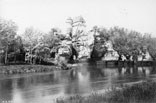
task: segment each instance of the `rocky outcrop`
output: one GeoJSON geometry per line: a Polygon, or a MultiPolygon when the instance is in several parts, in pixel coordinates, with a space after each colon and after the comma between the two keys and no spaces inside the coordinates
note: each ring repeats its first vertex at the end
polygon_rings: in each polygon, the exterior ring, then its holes
{"type": "Polygon", "coordinates": [[[92,36],[84,33],[83,33],[81,34],[80,34],[78,38],[74,41],[73,46],[77,52],[78,54],[78,58],[79,60],[83,58],[87,58],[86,59],[90,58],[90,55],[92,51],[93,47],[92,46],[94,41],[93,34],[92,36]]]}
{"type": "Polygon", "coordinates": [[[103,60],[118,60],[119,56],[117,52],[113,49],[112,42],[110,41],[108,41],[105,43],[107,48],[107,52],[102,59],[103,60]]]}

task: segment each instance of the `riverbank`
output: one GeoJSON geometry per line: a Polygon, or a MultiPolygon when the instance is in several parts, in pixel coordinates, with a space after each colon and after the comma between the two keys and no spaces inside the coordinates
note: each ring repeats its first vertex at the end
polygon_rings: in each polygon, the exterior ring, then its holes
{"type": "Polygon", "coordinates": [[[63,64],[60,66],[52,64],[48,64],[48,63],[43,65],[39,65],[37,64],[33,65],[22,63],[12,63],[5,65],[0,65],[0,74],[21,74],[26,73],[43,72],[49,72],[55,70],[65,70],[72,69],[72,65],[76,63],[76,64],[79,63],[83,63],[96,64],[98,68],[99,67],[105,67],[114,68],[118,67],[135,66],[155,66],[156,62],[154,61],[140,61],[136,64],[132,64],[134,63],[131,61],[127,62],[129,61],[95,61],[88,60],[84,61],[79,61],[70,63],[66,65],[63,64]]]}
{"type": "Polygon", "coordinates": [[[68,98],[64,99],[60,98],[56,99],[56,103],[155,103],[156,101],[156,82],[149,81],[147,82],[148,81],[140,83],[139,84],[135,84],[131,86],[121,86],[117,88],[115,87],[110,89],[106,92],[102,93],[92,93],[91,95],[83,97],[78,95],[76,96],[72,96],[68,98]]]}
{"type": "Polygon", "coordinates": [[[0,74],[20,74],[27,73],[42,72],[48,72],[56,70],[60,70],[61,68],[57,66],[51,65],[28,65],[24,64],[26,65],[1,65],[0,68],[0,74]]]}
{"type": "Polygon", "coordinates": [[[124,67],[125,66],[135,66],[133,65],[138,66],[156,66],[156,61],[138,61],[135,63],[132,61],[121,61],[113,60],[109,60],[107,61],[96,61],[96,64],[100,66],[109,67],[113,67],[120,66],[124,67]]]}

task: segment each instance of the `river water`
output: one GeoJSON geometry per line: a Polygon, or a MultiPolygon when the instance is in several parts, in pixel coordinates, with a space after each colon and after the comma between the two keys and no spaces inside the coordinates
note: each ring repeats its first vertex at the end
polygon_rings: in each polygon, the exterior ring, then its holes
{"type": "Polygon", "coordinates": [[[127,67],[107,68],[102,66],[85,63],[81,63],[74,66],[73,65],[73,69],[65,71],[56,71],[48,73],[38,73],[12,75],[4,75],[0,74],[0,103],[2,102],[7,103],[7,102],[14,103],[52,103],[54,102],[56,98],[61,98],[72,95],[83,95],[94,92],[95,91],[100,91],[111,86],[119,85],[121,84],[125,84],[138,83],[145,80],[150,79],[156,80],[156,67],[127,67]]]}

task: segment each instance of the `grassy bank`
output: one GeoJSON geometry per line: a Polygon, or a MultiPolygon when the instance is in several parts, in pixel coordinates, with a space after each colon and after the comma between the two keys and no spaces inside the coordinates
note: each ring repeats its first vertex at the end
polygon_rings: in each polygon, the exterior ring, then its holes
{"type": "Polygon", "coordinates": [[[142,82],[144,83],[137,84],[130,86],[126,86],[120,87],[120,89],[115,88],[111,88],[111,90],[109,92],[105,93],[94,93],[90,95],[85,97],[80,96],[76,95],[78,96],[73,96],[65,99],[59,98],[56,100],[56,103],[156,103],[156,83],[154,82],[142,82]]]}
{"type": "Polygon", "coordinates": [[[2,65],[4,66],[0,66],[0,74],[18,74],[27,73],[42,72],[47,72],[55,70],[59,70],[60,68],[56,66],[46,65],[2,65]]]}

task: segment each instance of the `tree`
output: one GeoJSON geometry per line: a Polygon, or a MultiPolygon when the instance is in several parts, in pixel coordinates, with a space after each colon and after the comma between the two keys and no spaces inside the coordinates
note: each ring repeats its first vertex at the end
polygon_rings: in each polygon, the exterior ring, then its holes
{"type": "Polygon", "coordinates": [[[110,38],[110,36],[108,30],[106,28],[102,28],[102,27],[98,29],[99,34],[103,37],[101,38],[104,38],[107,42],[110,38]]]}
{"type": "Polygon", "coordinates": [[[50,54],[50,48],[48,47],[49,46],[42,43],[41,43],[37,45],[32,49],[33,56],[34,55],[36,56],[33,58],[33,62],[35,65],[38,58],[39,62],[40,64],[41,62],[41,60],[45,60],[46,59],[47,60],[49,58],[50,54]]]}
{"type": "Polygon", "coordinates": [[[52,48],[56,46],[57,46],[61,39],[64,38],[60,33],[62,32],[57,28],[52,28],[51,31],[43,36],[43,43],[48,45],[50,47],[48,48],[52,48]]]}
{"type": "Polygon", "coordinates": [[[39,43],[42,38],[42,37],[44,33],[38,30],[33,28],[34,27],[29,27],[28,29],[27,27],[22,35],[22,38],[25,45],[26,46],[32,47],[31,48],[39,43]]]}
{"type": "Polygon", "coordinates": [[[3,63],[7,63],[8,48],[9,46],[14,40],[17,33],[16,34],[17,30],[17,25],[15,24],[16,23],[10,20],[10,21],[0,19],[0,46],[3,51],[4,49],[5,55],[5,62],[3,63]]]}
{"type": "Polygon", "coordinates": [[[110,39],[112,42],[114,50],[116,50],[118,52],[119,56],[124,55],[128,61],[129,59],[130,61],[130,57],[133,57],[133,60],[136,61],[137,61],[137,58],[139,54],[140,56],[142,45],[142,37],[140,33],[135,31],[128,31],[128,30],[124,28],[114,27],[115,28],[111,28],[109,32],[110,33],[109,36],[110,34],[110,39]]]}
{"type": "Polygon", "coordinates": [[[23,46],[22,38],[18,35],[19,36],[16,35],[15,39],[9,44],[8,49],[8,59],[9,61],[13,61],[16,62],[17,60],[21,62],[24,62],[25,52],[23,46]]]}
{"type": "Polygon", "coordinates": [[[146,34],[145,33],[144,38],[146,45],[146,47],[150,55],[155,62],[156,59],[156,38],[150,38],[152,37],[148,34],[146,34]]]}
{"type": "Polygon", "coordinates": [[[43,42],[43,37],[44,33],[40,31],[33,28],[34,27],[28,27],[30,28],[26,28],[24,34],[23,32],[22,36],[24,47],[28,48],[30,52],[30,63],[32,64],[33,61],[32,60],[33,53],[32,52],[34,47],[42,42],[43,42]]]}

